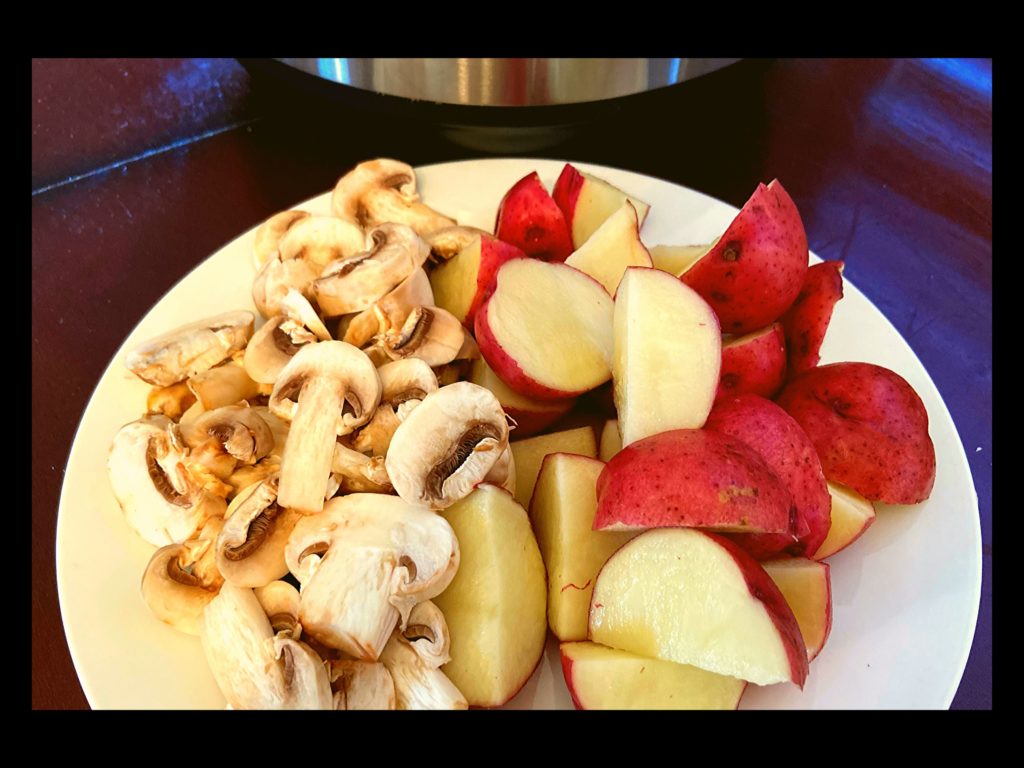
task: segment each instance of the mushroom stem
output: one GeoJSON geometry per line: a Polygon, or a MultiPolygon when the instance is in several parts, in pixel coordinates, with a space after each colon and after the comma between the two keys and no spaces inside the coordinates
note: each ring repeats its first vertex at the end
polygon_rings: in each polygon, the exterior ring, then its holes
{"type": "Polygon", "coordinates": [[[281,464],[278,503],[282,506],[292,508],[304,513],[318,512],[322,509],[333,462],[338,416],[344,404],[344,391],[330,380],[315,376],[307,379],[297,398],[297,406],[288,435],[281,464]]]}

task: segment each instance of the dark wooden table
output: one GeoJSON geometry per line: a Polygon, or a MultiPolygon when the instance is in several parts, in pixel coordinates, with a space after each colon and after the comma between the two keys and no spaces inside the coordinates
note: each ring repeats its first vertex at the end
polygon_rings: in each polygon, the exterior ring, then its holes
{"type": "MultiPolygon", "coordinates": [[[[368,122],[357,113],[320,120],[279,105],[235,59],[36,61],[32,65],[32,704],[34,708],[88,708],[66,646],[56,591],[54,546],[58,501],[66,461],[79,419],[105,366],[132,328],[169,287],[221,245],[278,210],[329,188],[343,171],[364,158],[387,154],[417,164],[485,155],[426,132],[368,122]]],[[[983,709],[992,707],[991,502],[992,386],[992,66],[989,60],[779,60],[763,63],[738,79],[727,74],[698,88],[679,85],[678,110],[611,108],[558,143],[530,154],[601,163],[657,175],[741,206],[758,182],[780,176],[803,214],[811,248],[825,259],[846,259],[846,275],[891,320],[925,365],[954,416],[973,473],[979,500],[984,549],[982,600],[973,649],[953,708],[983,709]]]]}

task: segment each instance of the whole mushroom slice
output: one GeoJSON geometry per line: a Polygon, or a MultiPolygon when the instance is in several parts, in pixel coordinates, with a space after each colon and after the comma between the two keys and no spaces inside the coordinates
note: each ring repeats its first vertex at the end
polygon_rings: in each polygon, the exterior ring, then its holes
{"type": "Polygon", "coordinates": [[[402,326],[410,313],[418,306],[434,306],[433,292],[425,271],[421,268],[416,270],[396,287],[368,308],[350,318],[346,324],[340,338],[345,341],[361,348],[372,342],[373,338],[379,334],[402,326]]]}
{"type": "Polygon", "coordinates": [[[429,394],[401,423],[394,433],[385,462],[386,469],[397,494],[408,503],[436,510],[444,509],[469,494],[475,485],[482,481],[501,458],[508,444],[509,429],[504,412],[497,398],[487,389],[468,382],[456,382],[429,394]]]}
{"type": "Polygon", "coordinates": [[[290,228],[299,221],[310,216],[309,212],[298,210],[287,210],[273,215],[262,224],[255,233],[253,251],[255,265],[258,269],[270,258],[278,252],[278,246],[281,239],[290,228]]]}
{"type": "Polygon", "coordinates": [[[244,347],[253,333],[254,315],[246,310],[224,313],[182,326],[149,340],[130,351],[125,359],[126,367],[147,383],[163,387],[169,386],[213,367],[244,347]]]}
{"type": "Polygon", "coordinates": [[[237,586],[254,588],[264,586],[285,576],[289,571],[283,554],[290,534],[301,515],[277,504],[278,475],[272,475],[257,484],[244,489],[233,499],[226,512],[223,527],[216,541],[216,564],[225,580],[237,586]]]}
{"type": "Polygon", "coordinates": [[[275,580],[263,586],[254,589],[254,593],[270,623],[274,632],[279,635],[283,633],[295,640],[299,640],[301,636],[301,625],[299,621],[299,613],[300,597],[298,589],[289,582],[281,580],[275,580]]]}
{"type": "Polygon", "coordinates": [[[382,663],[356,660],[331,660],[329,664],[329,673],[334,693],[335,710],[395,710],[397,702],[394,682],[389,671],[382,663]]]}
{"type": "Polygon", "coordinates": [[[429,306],[420,306],[412,310],[401,327],[381,334],[378,338],[378,342],[386,354],[393,360],[397,360],[415,357],[424,361],[431,367],[444,365],[454,360],[463,348],[467,334],[464,328],[455,316],[442,308],[429,306]]]}
{"type": "Polygon", "coordinates": [[[179,544],[171,544],[160,548],[152,556],[142,578],[141,589],[144,602],[157,618],[178,630],[193,635],[199,635],[198,623],[203,611],[218,593],[224,581],[216,567],[213,546],[221,527],[222,518],[211,518],[197,537],[179,544]]]}
{"type": "Polygon", "coordinates": [[[274,414],[291,422],[282,460],[278,503],[306,514],[321,511],[330,478],[336,438],[350,433],[370,420],[380,400],[381,388],[379,377],[373,364],[364,353],[352,345],[333,340],[303,346],[279,374],[268,404],[274,414]]]}
{"type": "Polygon", "coordinates": [[[352,221],[367,229],[385,222],[399,222],[410,226],[422,235],[447,227],[454,226],[456,222],[420,202],[416,187],[415,174],[411,166],[393,159],[381,158],[361,163],[339,180],[332,194],[332,211],[338,217],[352,221]]]}
{"type": "Polygon", "coordinates": [[[278,250],[283,261],[300,259],[317,268],[322,268],[332,261],[342,258],[346,258],[362,251],[365,245],[365,236],[362,228],[354,223],[334,216],[312,215],[297,222],[289,228],[279,242],[278,250]]]}
{"type": "Polygon", "coordinates": [[[290,290],[295,290],[303,294],[307,292],[322,270],[319,266],[301,259],[291,259],[282,261],[280,255],[276,254],[268,259],[257,273],[252,286],[252,298],[257,309],[265,317],[271,318],[281,313],[281,302],[290,290]]]}
{"type": "Polygon", "coordinates": [[[327,317],[364,311],[421,268],[429,254],[429,246],[410,228],[398,223],[384,223],[370,230],[366,237],[366,250],[354,256],[333,261],[324,268],[319,278],[312,283],[309,293],[327,317]]]}
{"type": "Polygon", "coordinates": [[[290,570],[301,582],[300,619],[305,632],[327,645],[361,660],[377,661],[396,624],[403,628],[414,605],[442,593],[458,570],[460,555],[456,535],[444,518],[428,510],[411,505],[394,496],[357,493],[330,499],[321,513],[301,519],[290,536],[285,556],[290,570]]]}
{"type": "Polygon", "coordinates": [[[199,624],[199,633],[205,656],[218,686],[232,709],[333,709],[333,697],[326,665],[307,644],[292,639],[283,633],[276,635],[253,590],[224,583],[218,595],[206,606],[199,624]]]}
{"type": "Polygon", "coordinates": [[[158,547],[183,542],[193,537],[209,518],[222,516],[226,508],[224,499],[203,489],[187,471],[183,447],[175,436],[176,426],[164,416],[154,416],[130,423],[122,427],[114,437],[107,462],[112,490],[124,513],[127,523],[145,540],[158,547]]]}
{"type": "Polygon", "coordinates": [[[468,703],[465,697],[439,668],[450,660],[449,650],[450,642],[446,623],[440,610],[429,601],[417,605],[410,614],[408,625],[404,631],[395,631],[381,655],[381,661],[391,674],[395,687],[398,709],[409,710],[440,709],[468,709],[468,703]]]}

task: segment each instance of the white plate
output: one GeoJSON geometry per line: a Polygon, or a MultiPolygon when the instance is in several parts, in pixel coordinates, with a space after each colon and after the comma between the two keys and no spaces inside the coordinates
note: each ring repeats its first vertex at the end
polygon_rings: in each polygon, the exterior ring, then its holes
{"type": "MultiPolygon", "coordinates": [[[[972,641],[979,606],[982,557],[977,501],[969,466],[951,416],[924,367],[888,320],[848,281],[844,298],[836,307],[822,354],[822,363],[844,360],[872,362],[896,370],[917,390],[926,405],[937,456],[937,477],[931,499],[917,507],[879,507],[876,522],[853,546],[831,558],[833,623],[830,639],[812,666],[803,692],[792,685],[748,686],[742,708],[948,708],[957,689],[972,641]]],[[[252,229],[217,252],[180,281],[142,320],[108,366],[82,418],[69,459],[59,509],[56,552],[59,596],[68,643],[85,695],[93,708],[222,708],[225,703],[206,665],[198,639],[180,633],[154,619],[142,601],[138,584],[153,549],[128,528],[109,487],[105,462],[110,443],[118,427],[143,415],[148,388],[121,364],[127,349],[177,325],[230,309],[252,308],[252,229]]],[[[417,170],[421,193],[427,203],[465,223],[492,231],[499,200],[514,182],[535,169],[550,190],[564,163],[544,160],[497,159],[434,165],[417,170]]],[[[704,195],[664,181],[624,171],[578,164],[653,205],[641,235],[647,245],[708,242],[725,230],[737,209],[704,195]]],[[[562,678],[555,643],[551,642],[537,673],[509,706],[524,708],[571,708],[562,678]]],[[[329,212],[329,193],[297,206],[313,212],[329,212]]]]}

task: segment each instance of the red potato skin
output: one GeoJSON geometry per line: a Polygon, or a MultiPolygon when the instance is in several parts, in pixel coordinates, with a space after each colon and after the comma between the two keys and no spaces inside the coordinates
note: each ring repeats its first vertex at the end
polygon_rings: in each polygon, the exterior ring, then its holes
{"type": "Polygon", "coordinates": [[[571,222],[578,198],[585,180],[584,176],[568,162],[560,173],[552,192],[552,198],[562,212],[566,222],[571,222]]]}
{"type": "Polygon", "coordinates": [[[786,339],[783,327],[780,323],[772,323],[768,332],[734,344],[723,344],[720,379],[715,402],[748,393],[770,399],[776,395],[785,382],[787,367],[786,339]]]}
{"type": "Polygon", "coordinates": [[[887,368],[863,362],[843,362],[813,368],[799,375],[787,384],[776,400],[803,428],[815,446],[826,478],[849,487],[870,500],[893,504],[915,504],[929,498],[935,481],[935,452],[928,430],[928,414],[918,394],[905,379],[887,368]]]}
{"type": "Polygon", "coordinates": [[[467,330],[472,331],[474,326],[475,317],[480,307],[493,291],[497,272],[501,265],[514,258],[523,258],[527,255],[516,246],[489,235],[481,235],[481,260],[477,278],[477,290],[463,324],[467,330]]]}
{"type": "Polygon", "coordinates": [[[489,296],[477,313],[474,324],[475,337],[481,352],[487,363],[511,389],[527,397],[542,400],[560,400],[576,397],[587,390],[566,392],[543,385],[526,374],[515,359],[501,348],[488,324],[487,317],[490,300],[489,296]]]}
{"type": "Polygon", "coordinates": [[[573,251],[571,234],[564,215],[543,185],[537,173],[533,172],[516,183],[506,194],[499,205],[495,227],[495,235],[498,239],[515,246],[531,257],[549,261],[563,262],[573,251]]]}
{"type": "Polygon", "coordinates": [[[816,366],[820,359],[819,352],[827,331],[835,305],[843,296],[843,277],[844,261],[834,260],[811,266],[807,271],[802,289],[793,304],[781,318],[781,323],[784,329],[788,361],[787,378],[791,379],[800,373],[816,366]]]}
{"type": "Polygon", "coordinates": [[[806,234],[797,208],[777,179],[766,186],[761,183],[714,247],[679,278],[700,294],[712,307],[719,317],[723,333],[742,334],[764,327],[779,319],[790,307],[800,292],[808,266],[808,250],[806,234]]]}
{"type": "Polygon", "coordinates": [[[796,512],[795,537],[788,534],[728,534],[730,538],[760,561],[784,554],[811,557],[826,538],[831,524],[831,498],[814,444],[796,421],[783,409],[771,401],[757,395],[747,394],[720,402],[712,409],[704,428],[717,431],[742,441],[755,450],[784,484],[791,495],[796,512]]]}
{"type": "Polygon", "coordinates": [[[664,527],[686,527],[718,529],[743,525],[751,532],[784,533],[790,530],[792,501],[784,485],[754,450],[742,442],[717,432],[702,429],[666,431],[632,443],[613,457],[599,475],[596,488],[598,504],[592,529],[600,530],[619,525],[629,529],[664,527]]]}
{"type": "Polygon", "coordinates": [[[572,681],[572,673],[573,659],[560,649],[560,658],[564,681],[573,703],[576,710],[584,710],[585,708],[577,697],[572,681]]]}

